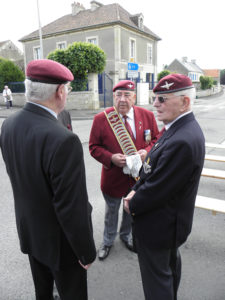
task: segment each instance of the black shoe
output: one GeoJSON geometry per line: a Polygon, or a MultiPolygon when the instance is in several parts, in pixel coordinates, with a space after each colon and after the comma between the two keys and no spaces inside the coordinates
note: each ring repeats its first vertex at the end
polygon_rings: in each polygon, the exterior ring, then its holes
{"type": "Polygon", "coordinates": [[[122,239],[121,239],[124,244],[125,245],[128,250],[129,248],[129,250],[134,252],[133,240],[134,239],[130,238],[126,241],[122,239]]]}
{"type": "Polygon", "coordinates": [[[98,256],[99,260],[104,260],[109,254],[111,247],[112,246],[107,246],[102,244],[100,248],[99,247],[99,251],[98,256]]]}

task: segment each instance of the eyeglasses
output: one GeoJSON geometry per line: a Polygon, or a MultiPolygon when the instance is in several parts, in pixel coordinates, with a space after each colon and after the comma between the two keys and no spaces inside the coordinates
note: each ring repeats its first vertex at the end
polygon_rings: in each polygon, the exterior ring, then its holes
{"type": "Polygon", "coordinates": [[[166,96],[158,96],[152,97],[154,103],[157,98],[159,102],[162,103],[163,103],[167,100],[172,98],[184,96],[185,95],[178,95],[180,96],[176,95],[174,95],[170,97],[166,96]]]}
{"type": "Polygon", "coordinates": [[[65,85],[66,90],[67,94],[71,94],[69,93],[72,91],[72,87],[69,85],[65,85]]]}

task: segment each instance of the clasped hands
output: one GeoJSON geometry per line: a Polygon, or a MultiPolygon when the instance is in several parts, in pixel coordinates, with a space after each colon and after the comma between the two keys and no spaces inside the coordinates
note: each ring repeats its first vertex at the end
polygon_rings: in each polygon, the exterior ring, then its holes
{"type": "MultiPolygon", "coordinates": [[[[113,154],[111,158],[112,163],[117,166],[122,168],[122,167],[126,166],[126,155],[119,153],[115,153],[117,154],[113,154]]],[[[137,151],[137,154],[139,154],[141,158],[141,159],[143,163],[147,154],[147,151],[143,149],[139,149],[141,150],[137,151]]]]}

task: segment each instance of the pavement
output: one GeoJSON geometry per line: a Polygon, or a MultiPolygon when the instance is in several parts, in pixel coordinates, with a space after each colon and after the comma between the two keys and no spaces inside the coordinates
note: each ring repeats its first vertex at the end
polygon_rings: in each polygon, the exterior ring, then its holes
{"type": "MultiPolygon", "coordinates": [[[[106,108],[98,108],[100,109],[92,110],[69,110],[72,120],[92,120],[96,114],[104,110],[106,108]]],[[[8,116],[21,109],[21,107],[17,107],[13,106],[12,108],[8,109],[4,106],[0,106],[0,118],[7,118],[8,116]]],[[[152,110],[152,106],[150,103],[149,105],[141,106],[147,109],[152,110]]]]}

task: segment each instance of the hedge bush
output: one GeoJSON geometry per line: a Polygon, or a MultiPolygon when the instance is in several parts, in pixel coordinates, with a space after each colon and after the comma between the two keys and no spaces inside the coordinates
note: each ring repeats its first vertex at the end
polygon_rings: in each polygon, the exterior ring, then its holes
{"type": "Polygon", "coordinates": [[[55,50],[49,53],[47,58],[61,63],[70,69],[74,76],[75,80],[71,84],[74,90],[85,90],[87,85],[87,73],[102,73],[105,67],[106,61],[106,56],[103,50],[97,46],[93,44],[85,42],[75,42],[71,44],[65,49],[55,50]]]}
{"type": "Polygon", "coordinates": [[[20,82],[25,80],[25,76],[22,70],[16,65],[11,61],[0,57],[0,90],[1,92],[4,88],[4,85],[6,85],[10,82],[20,82]]]}

